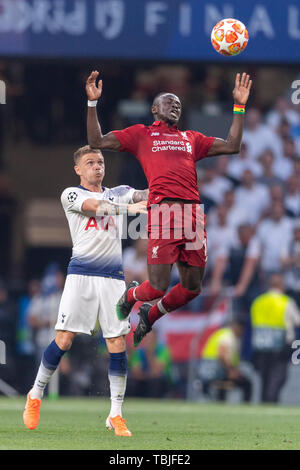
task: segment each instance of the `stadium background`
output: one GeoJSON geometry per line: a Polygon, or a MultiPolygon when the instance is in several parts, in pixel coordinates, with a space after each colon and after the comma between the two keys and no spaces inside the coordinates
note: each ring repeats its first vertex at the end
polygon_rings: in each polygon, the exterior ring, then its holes
{"type": "MultiPolygon", "coordinates": [[[[0,263],[1,289],[0,296],[0,338],[6,342],[8,364],[0,366],[0,378],[20,394],[25,393],[32,382],[42,349],[49,340],[48,320],[53,323],[71,249],[68,228],[59,200],[62,189],[78,183],[71,166],[73,151],[86,143],[86,111],[85,80],[91,70],[99,69],[105,87],[99,108],[103,131],[122,128],[137,122],[152,123],[148,107],[157,91],[166,90],[177,94],[183,102],[182,128],[197,129],[208,135],[226,137],[232,118],[232,91],[235,72],[246,71],[253,77],[254,84],[247,108],[258,110],[269,131],[256,142],[262,153],[271,146],[275,155],[273,165],[275,173],[272,178],[264,178],[260,155],[247,156],[247,162],[268,193],[271,186],[278,187],[266,197],[266,203],[258,217],[267,218],[276,199],[283,203],[285,214],[293,224],[299,219],[300,143],[300,108],[291,102],[292,83],[299,78],[300,9],[292,2],[269,1],[245,3],[241,2],[195,1],[84,0],[55,2],[48,0],[1,0],[0,5],[0,78],[6,84],[6,103],[0,106],[0,244],[1,248],[0,263]],[[248,26],[250,38],[248,47],[242,55],[231,59],[216,55],[210,44],[210,29],[223,17],[236,17],[248,26]],[[28,322],[29,297],[40,292],[33,321],[28,322]],[[296,188],[291,195],[288,190],[294,184],[296,188]],[[280,150],[286,142],[286,155],[280,150]],[[296,184],[289,182],[296,175],[296,184]]],[[[229,270],[222,290],[211,296],[215,256],[226,237],[232,237],[234,227],[226,220],[222,240],[218,237],[218,209],[227,190],[233,189],[235,194],[241,185],[241,168],[234,175],[229,162],[235,157],[206,160],[199,167],[199,189],[207,211],[212,215],[209,237],[214,246],[208,250],[211,258],[202,299],[190,305],[190,312],[177,312],[162,320],[158,326],[158,340],[166,342],[171,356],[171,364],[166,360],[167,375],[173,380],[157,393],[182,398],[194,396],[188,386],[190,354],[211,330],[223,324],[232,312],[232,300],[229,294],[239,275],[229,270]],[[192,342],[196,332],[198,341],[192,342]]],[[[61,371],[61,393],[78,395],[109,394],[106,379],[106,353],[99,338],[79,337],[61,371]]],[[[123,183],[142,189],[147,184],[138,163],[131,155],[105,153],[106,167],[105,186],[113,186],[123,183]]],[[[298,403],[300,399],[294,391],[300,381],[299,368],[290,365],[290,378],[281,397],[281,402],[298,403]]],[[[242,350],[246,368],[255,381],[251,364],[250,333],[248,322],[242,350]]],[[[266,269],[260,257],[256,274],[256,295],[265,288],[266,269]]],[[[135,274],[134,251],[127,251],[127,278],[135,274]]],[[[271,270],[283,271],[278,255],[271,270]]],[[[257,234],[261,220],[251,220],[257,234]]],[[[138,276],[144,277],[142,260],[138,276]]],[[[126,240],[123,248],[130,248],[133,244],[126,240]]],[[[267,238],[260,241],[263,247],[269,242],[267,238]]],[[[287,280],[290,273],[286,270],[284,274],[287,280]]]]}

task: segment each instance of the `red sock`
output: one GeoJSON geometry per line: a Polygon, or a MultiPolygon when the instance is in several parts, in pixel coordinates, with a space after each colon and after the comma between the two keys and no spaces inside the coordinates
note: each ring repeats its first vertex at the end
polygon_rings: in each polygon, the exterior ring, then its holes
{"type": "Polygon", "coordinates": [[[159,302],[150,309],[148,316],[151,325],[165,314],[172,311],[177,309],[185,305],[200,294],[201,291],[197,292],[193,292],[186,289],[179,283],[171,289],[169,293],[162,298],[159,302]]]}
{"type": "Polygon", "coordinates": [[[162,291],[154,289],[151,285],[149,281],[144,281],[141,285],[135,288],[132,288],[128,290],[127,295],[127,301],[132,304],[136,302],[137,301],[148,301],[156,299],[162,297],[165,293],[165,291],[162,291]]]}

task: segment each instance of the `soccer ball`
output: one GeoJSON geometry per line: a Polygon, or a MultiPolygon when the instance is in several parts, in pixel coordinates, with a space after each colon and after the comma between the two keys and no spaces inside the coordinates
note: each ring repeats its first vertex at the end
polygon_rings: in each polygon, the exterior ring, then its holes
{"type": "Polygon", "coordinates": [[[246,47],[248,42],[249,36],[248,32],[244,24],[240,21],[232,18],[227,18],[229,19],[224,19],[217,23],[212,30],[211,35],[211,41],[214,48],[217,52],[223,55],[228,56],[232,56],[240,54],[246,47]]]}

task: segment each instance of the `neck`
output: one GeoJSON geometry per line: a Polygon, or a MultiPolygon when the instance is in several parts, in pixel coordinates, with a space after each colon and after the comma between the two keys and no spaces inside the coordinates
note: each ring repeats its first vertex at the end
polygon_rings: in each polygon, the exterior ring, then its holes
{"type": "Polygon", "coordinates": [[[102,180],[100,183],[94,184],[89,183],[81,180],[80,183],[80,185],[89,190],[92,192],[97,192],[101,193],[103,192],[102,185],[102,180]]]}

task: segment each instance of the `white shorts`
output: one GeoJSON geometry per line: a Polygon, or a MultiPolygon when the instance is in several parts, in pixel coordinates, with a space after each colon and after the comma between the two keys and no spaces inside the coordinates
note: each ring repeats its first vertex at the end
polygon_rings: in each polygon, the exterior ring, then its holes
{"type": "Polygon", "coordinates": [[[63,293],[61,299],[57,322],[54,329],[82,333],[91,335],[100,325],[104,338],[109,338],[118,337],[130,333],[130,324],[129,317],[125,320],[119,320],[116,311],[116,305],[119,299],[122,295],[126,287],[123,280],[94,276],[78,275],[71,274],[67,276],[63,293]]]}

